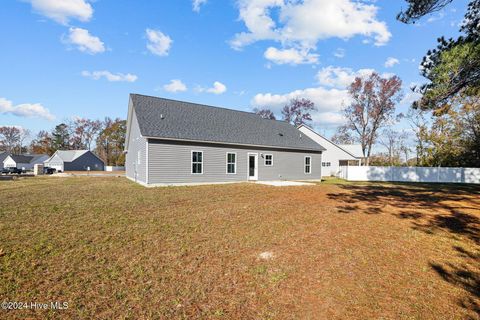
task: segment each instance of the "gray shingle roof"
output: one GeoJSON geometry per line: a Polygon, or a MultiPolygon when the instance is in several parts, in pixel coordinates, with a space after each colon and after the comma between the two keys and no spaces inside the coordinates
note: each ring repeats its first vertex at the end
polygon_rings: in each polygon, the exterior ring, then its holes
{"type": "Polygon", "coordinates": [[[362,158],[364,157],[363,154],[362,146],[357,144],[339,144],[338,146],[343,149],[355,156],[355,157],[362,158]]]}
{"type": "Polygon", "coordinates": [[[35,161],[40,158],[44,157],[48,157],[47,155],[37,154],[26,154],[22,155],[10,155],[11,157],[15,162],[16,163],[30,163],[35,161]]]}
{"type": "Polygon", "coordinates": [[[74,161],[81,156],[90,151],[88,150],[59,150],[55,153],[65,162],[72,162],[74,161]]]}
{"type": "Polygon", "coordinates": [[[275,147],[304,150],[321,151],[325,149],[302,133],[293,126],[283,121],[270,120],[264,119],[253,113],[172,100],[135,94],[130,94],[131,99],[138,121],[142,136],[185,140],[213,142],[275,147]]]}
{"type": "Polygon", "coordinates": [[[28,155],[12,155],[10,156],[15,162],[16,163],[29,163],[35,158],[32,156],[28,155]]]}
{"type": "Polygon", "coordinates": [[[0,152],[0,168],[3,162],[9,155],[9,153],[5,152],[0,152]]]}

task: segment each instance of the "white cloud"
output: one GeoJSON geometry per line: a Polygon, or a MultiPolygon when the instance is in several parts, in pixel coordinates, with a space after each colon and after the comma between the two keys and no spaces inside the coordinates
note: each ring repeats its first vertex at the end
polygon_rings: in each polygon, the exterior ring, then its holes
{"type": "Polygon", "coordinates": [[[66,25],[70,19],[76,19],[80,21],[85,22],[90,20],[93,14],[93,10],[91,6],[88,1],[82,0],[26,0],[31,3],[33,10],[59,23],[66,25]]]}
{"type": "Polygon", "coordinates": [[[222,83],[217,81],[215,81],[212,88],[207,89],[207,92],[215,94],[222,94],[227,91],[227,87],[222,83]]]}
{"type": "Polygon", "coordinates": [[[147,49],[153,54],[160,56],[167,56],[171,47],[173,40],[168,36],[158,30],[146,29],[146,34],[148,42],[147,43],[147,49]]]}
{"type": "Polygon", "coordinates": [[[103,70],[105,71],[92,71],[94,72],[86,71],[82,71],[82,76],[94,79],[95,80],[100,80],[98,79],[104,78],[109,81],[112,82],[135,82],[138,78],[136,75],[128,73],[126,74],[118,73],[114,74],[109,71],[103,70]]]}
{"type": "Polygon", "coordinates": [[[0,114],[10,114],[21,117],[36,118],[42,118],[51,121],[55,119],[55,116],[46,108],[39,103],[31,104],[28,103],[26,104],[13,105],[12,101],[10,101],[4,98],[0,98],[0,114]]]}
{"type": "Polygon", "coordinates": [[[386,68],[390,68],[396,65],[397,64],[401,63],[400,62],[397,58],[392,57],[388,57],[384,65],[386,68]]]}
{"type": "Polygon", "coordinates": [[[344,58],[346,54],[346,53],[345,49],[341,48],[338,48],[333,54],[335,57],[340,58],[344,58]]]}
{"type": "Polygon", "coordinates": [[[350,68],[329,66],[324,68],[323,68],[317,73],[316,78],[320,85],[332,87],[344,88],[348,86],[354,81],[356,77],[362,77],[367,76],[373,73],[375,69],[361,69],[354,71],[350,68]]]}
{"type": "Polygon", "coordinates": [[[348,39],[358,34],[373,39],[376,46],[385,45],[389,40],[391,35],[385,22],[377,20],[378,6],[350,0],[310,0],[298,1],[276,0],[239,0],[239,17],[245,24],[248,31],[236,34],[229,44],[235,49],[240,49],[245,46],[261,40],[274,40],[287,47],[300,47],[308,49],[316,48],[317,42],[323,39],[334,38],[348,39]],[[274,18],[273,12],[278,12],[278,19],[274,18]]]}
{"type": "Polygon", "coordinates": [[[344,117],[341,113],[337,112],[317,112],[312,115],[312,120],[315,125],[323,127],[336,127],[341,125],[344,124],[346,119],[344,117]]]}
{"type": "Polygon", "coordinates": [[[209,88],[197,87],[195,90],[198,92],[205,92],[212,93],[217,95],[225,93],[227,91],[227,87],[222,83],[218,81],[216,81],[213,83],[213,87],[209,88]]]}
{"type": "Polygon", "coordinates": [[[422,99],[422,94],[418,93],[419,92],[414,92],[410,90],[406,90],[407,92],[403,98],[400,102],[400,104],[404,104],[409,106],[414,102],[420,100],[421,97],[422,99]]]}
{"type": "Polygon", "coordinates": [[[207,3],[207,0],[192,0],[192,7],[193,11],[198,12],[200,11],[201,6],[207,3]]]}
{"type": "Polygon", "coordinates": [[[265,58],[277,64],[290,64],[294,65],[299,64],[314,64],[318,63],[318,55],[309,53],[308,50],[298,50],[293,48],[289,49],[279,49],[272,47],[270,47],[265,51],[264,56],[265,58]]]}
{"type": "Polygon", "coordinates": [[[252,105],[258,107],[265,107],[271,109],[274,113],[279,114],[284,105],[288,104],[293,98],[305,98],[311,100],[315,105],[318,110],[311,113],[313,122],[316,125],[320,124],[325,125],[337,125],[343,123],[344,120],[341,111],[344,105],[348,103],[350,100],[347,90],[332,88],[328,89],[323,87],[313,87],[311,88],[301,89],[282,94],[262,93],[255,95],[251,102],[252,105]]]}
{"type": "Polygon", "coordinates": [[[438,12],[436,15],[434,15],[431,16],[427,19],[427,23],[431,23],[436,21],[441,20],[445,17],[445,12],[443,11],[438,12]]]}
{"type": "Polygon", "coordinates": [[[68,38],[66,42],[73,45],[77,46],[77,49],[81,51],[86,53],[93,54],[101,53],[105,51],[105,47],[103,42],[97,37],[90,34],[88,30],[75,27],[69,28],[69,33],[68,38]]]}
{"type": "Polygon", "coordinates": [[[187,87],[182,81],[177,79],[172,79],[169,84],[164,85],[163,87],[165,91],[174,93],[187,91],[187,87]]]}
{"type": "MultiPolygon", "coordinates": [[[[347,87],[354,81],[355,77],[363,77],[368,76],[376,70],[370,69],[365,69],[353,70],[348,68],[329,66],[320,70],[316,76],[319,86],[295,90],[290,92],[278,94],[272,93],[259,93],[254,96],[251,103],[254,107],[263,107],[271,109],[273,112],[279,114],[282,108],[294,98],[305,98],[310,100],[314,103],[318,110],[312,113],[312,117],[314,125],[330,126],[336,126],[345,122],[341,112],[342,109],[352,101],[348,93],[347,87]]],[[[389,74],[382,74],[381,76],[385,77],[389,74]]]]}
{"type": "Polygon", "coordinates": [[[421,97],[422,99],[422,94],[418,92],[412,91],[420,84],[413,82],[411,82],[409,86],[410,87],[403,90],[406,92],[406,93],[402,100],[401,100],[400,104],[404,104],[410,106],[413,102],[418,101],[421,97]]]}
{"type": "Polygon", "coordinates": [[[295,98],[305,98],[314,102],[318,110],[311,113],[313,122],[316,125],[320,124],[325,125],[337,125],[343,123],[344,119],[340,112],[344,105],[350,101],[350,100],[347,90],[331,89],[320,87],[295,90],[295,91],[283,94],[262,93],[255,95],[251,102],[253,106],[270,108],[275,113],[279,114],[284,105],[285,105],[295,98]]]}
{"type": "Polygon", "coordinates": [[[329,89],[322,87],[315,87],[313,88],[300,89],[288,93],[282,94],[262,93],[255,95],[252,101],[253,105],[261,107],[268,107],[278,112],[286,104],[291,100],[295,98],[306,98],[314,102],[319,111],[324,112],[332,112],[341,111],[343,103],[349,101],[349,98],[347,90],[333,88],[329,89]]]}

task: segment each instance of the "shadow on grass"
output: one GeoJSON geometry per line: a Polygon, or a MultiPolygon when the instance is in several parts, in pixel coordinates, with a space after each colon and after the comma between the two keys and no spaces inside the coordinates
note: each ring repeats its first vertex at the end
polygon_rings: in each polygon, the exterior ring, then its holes
{"type": "Polygon", "coordinates": [[[389,183],[389,184],[355,185],[338,185],[345,193],[328,194],[329,198],[337,201],[341,204],[338,209],[340,213],[351,214],[359,213],[370,214],[392,214],[398,218],[410,220],[413,229],[432,234],[442,231],[453,237],[461,236],[471,244],[472,251],[459,246],[453,246],[461,259],[461,263],[443,263],[431,262],[430,267],[444,280],[453,285],[464,289],[467,294],[459,301],[459,305],[480,316],[480,254],[476,253],[480,248],[480,217],[468,213],[462,210],[480,210],[480,185],[423,184],[389,183]],[[392,213],[384,208],[389,205],[401,210],[399,213],[392,213]],[[463,201],[469,205],[465,206],[458,206],[463,201]],[[362,202],[368,206],[359,207],[362,202]],[[422,209],[428,209],[427,213],[422,209]]]}

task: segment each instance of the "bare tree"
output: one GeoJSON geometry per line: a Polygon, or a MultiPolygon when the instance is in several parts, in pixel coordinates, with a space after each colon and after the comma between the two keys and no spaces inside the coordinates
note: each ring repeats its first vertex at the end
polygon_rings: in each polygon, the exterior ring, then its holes
{"type": "Polygon", "coordinates": [[[32,153],[37,154],[45,154],[52,155],[55,151],[53,144],[53,137],[49,132],[42,130],[36,135],[35,139],[32,140],[30,146],[32,153]]]}
{"type": "Polygon", "coordinates": [[[426,111],[419,109],[410,108],[406,116],[406,117],[415,136],[416,150],[416,165],[425,165],[427,155],[426,146],[428,139],[429,131],[429,127],[427,122],[425,116],[426,111]]]}
{"type": "Polygon", "coordinates": [[[92,144],[95,142],[96,138],[100,131],[102,126],[102,122],[98,120],[93,120],[82,118],[77,118],[69,124],[70,135],[71,143],[73,149],[85,149],[92,150],[92,144]]]}
{"type": "Polygon", "coordinates": [[[397,103],[401,100],[402,96],[401,91],[402,82],[399,77],[395,76],[388,78],[384,78],[374,72],[369,77],[363,78],[357,77],[349,87],[349,94],[352,100],[351,104],[344,108],[343,113],[348,122],[343,126],[342,130],[351,133],[362,146],[363,155],[366,159],[366,164],[369,165],[369,158],[371,154],[372,148],[377,139],[378,131],[393,120],[397,103]]]}
{"type": "Polygon", "coordinates": [[[379,139],[379,143],[387,149],[388,159],[389,157],[389,162],[391,166],[395,165],[395,159],[401,159],[400,154],[405,152],[407,136],[406,132],[400,132],[389,128],[384,130],[383,130],[381,138],[379,139]]]}
{"type": "Polygon", "coordinates": [[[353,144],[355,143],[355,139],[352,135],[348,129],[347,131],[345,126],[341,126],[339,128],[338,126],[336,133],[332,136],[331,140],[336,144],[353,144]]]}
{"type": "Polygon", "coordinates": [[[4,127],[0,127],[0,148],[9,153],[15,153],[17,150],[22,138],[22,129],[19,128],[14,126],[2,126],[4,127]]]}
{"type": "Polygon", "coordinates": [[[253,110],[256,114],[265,119],[276,120],[276,118],[274,114],[270,109],[264,108],[261,109],[255,108],[253,110]]]}
{"type": "Polygon", "coordinates": [[[307,99],[303,98],[299,99],[300,98],[296,98],[291,100],[289,104],[285,105],[282,111],[283,120],[288,122],[296,126],[303,124],[307,124],[312,121],[311,112],[317,110],[314,103],[307,99]]]}
{"type": "Polygon", "coordinates": [[[20,149],[18,153],[23,153],[23,152],[28,150],[28,145],[26,144],[27,140],[31,138],[31,131],[28,129],[23,129],[22,127],[20,135],[19,148],[20,149]]]}

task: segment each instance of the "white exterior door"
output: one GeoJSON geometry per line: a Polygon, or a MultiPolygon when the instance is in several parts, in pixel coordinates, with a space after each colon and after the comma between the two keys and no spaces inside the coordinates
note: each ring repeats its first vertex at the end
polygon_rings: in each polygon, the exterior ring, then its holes
{"type": "Polygon", "coordinates": [[[254,181],[258,180],[258,154],[256,153],[248,153],[247,165],[248,179],[249,180],[254,181]]]}

